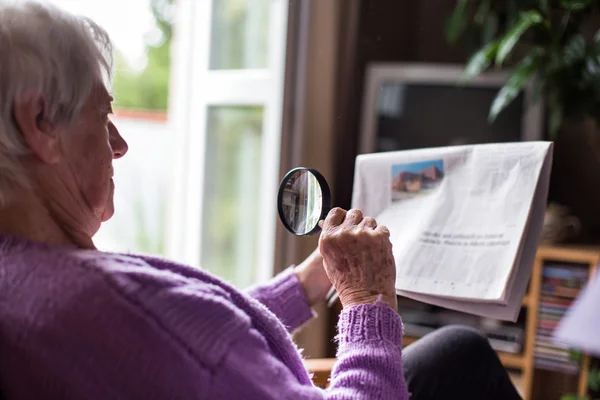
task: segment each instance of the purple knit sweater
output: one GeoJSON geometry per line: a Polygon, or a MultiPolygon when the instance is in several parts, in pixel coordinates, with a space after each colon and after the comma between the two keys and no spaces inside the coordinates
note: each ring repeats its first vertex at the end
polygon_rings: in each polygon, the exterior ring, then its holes
{"type": "Polygon", "coordinates": [[[114,254],[52,246],[0,235],[0,391],[6,399],[192,399],[407,399],[408,395],[402,369],[401,352],[401,319],[389,306],[383,304],[363,305],[343,310],[338,327],[339,352],[329,388],[323,391],[313,385],[289,333],[314,316],[292,271],[285,271],[270,282],[245,294],[201,270],[152,257],[114,254]]]}

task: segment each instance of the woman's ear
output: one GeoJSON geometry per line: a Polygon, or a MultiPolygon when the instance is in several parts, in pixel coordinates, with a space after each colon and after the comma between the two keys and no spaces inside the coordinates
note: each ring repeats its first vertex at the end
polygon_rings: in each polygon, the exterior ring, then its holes
{"type": "Polygon", "coordinates": [[[60,158],[60,154],[58,142],[58,134],[54,125],[47,119],[48,109],[46,104],[41,94],[27,94],[19,97],[13,107],[13,114],[15,123],[25,141],[38,159],[47,164],[54,164],[58,162],[60,158]]]}

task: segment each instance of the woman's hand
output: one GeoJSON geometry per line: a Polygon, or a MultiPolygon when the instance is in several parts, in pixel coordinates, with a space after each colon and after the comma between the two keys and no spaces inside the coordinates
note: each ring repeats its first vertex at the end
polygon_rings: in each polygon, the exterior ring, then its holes
{"type": "Polygon", "coordinates": [[[395,282],[396,272],[389,230],[384,226],[378,226],[374,218],[364,217],[361,211],[353,209],[347,212],[339,208],[334,208],[329,213],[324,223],[319,242],[319,249],[324,259],[325,270],[335,288],[344,307],[373,303],[380,297],[395,310],[397,310],[397,300],[395,290],[395,282]]]}
{"type": "Polygon", "coordinates": [[[306,260],[296,267],[294,271],[300,282],[306,295],[308,303],[311,307],[324,300],[332,285],[325,271],[323,264],[323,258],[317,248],[306,260]]]}

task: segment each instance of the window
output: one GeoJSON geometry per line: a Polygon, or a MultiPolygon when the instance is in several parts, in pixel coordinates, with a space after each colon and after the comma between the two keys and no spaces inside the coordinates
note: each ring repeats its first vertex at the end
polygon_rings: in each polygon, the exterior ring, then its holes
{"type": "Polygon", "coordinates": [[[115,216],[103,226],[95,238],[96,245],[102,250],[153,253],[207,269],[242,288],[270,277],[273,270],[284,68],[288,5],[286,0],[126,0],[108,0],[98,3],[76,0],[50,0],[67,10],[91,17],[109,32],[116,48],[116,71],[113,88],[116,100],[114,122],[130,145],[129,153],[122,159],[115,161],[115,216]]]}
{"type": "Polygon", "coordinates": [[[171,88],[170,119],[176,138],[175,173],[170,209],[167,252],[169,256],[192,265],[202,266],[241,287],[269,277],[272,272],[275,237],[276,200],[279,162],[287,8],[286,0],[179,0],[171,88]]]}

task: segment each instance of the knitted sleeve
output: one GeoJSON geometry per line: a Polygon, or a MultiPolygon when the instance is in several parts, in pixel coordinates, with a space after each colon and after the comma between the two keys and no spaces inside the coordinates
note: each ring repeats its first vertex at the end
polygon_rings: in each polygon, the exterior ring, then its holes
{"type": "Polygon", "coordinates": [[[405,400],[409,398],[402,368],[401,347],[402,324],[399,315],[386,304],[378,303],[353,307],[343,311],[339,323],[339,345],[338,360],[333,371],[329,388],[325,390],[309,385],[302,385],[294,375],[292,371],[274,357],[265,340],[252,328],[248,334],[243,335],[231,346],[219,368],[215,372],[209,398],[282,399],[362,399],[405,400]]]}
{"type": "Polygon", "coordinates": [[[311,319],[315,316],[314,312],[309,306],[303,290],[296,276],[293,271],[293,267],[289,267],[265,284],[254,287],[248,290],[247,294],[257,300],[268,308],[282,323],[288,330],[288,332],[292,332],[311,319]]]}

